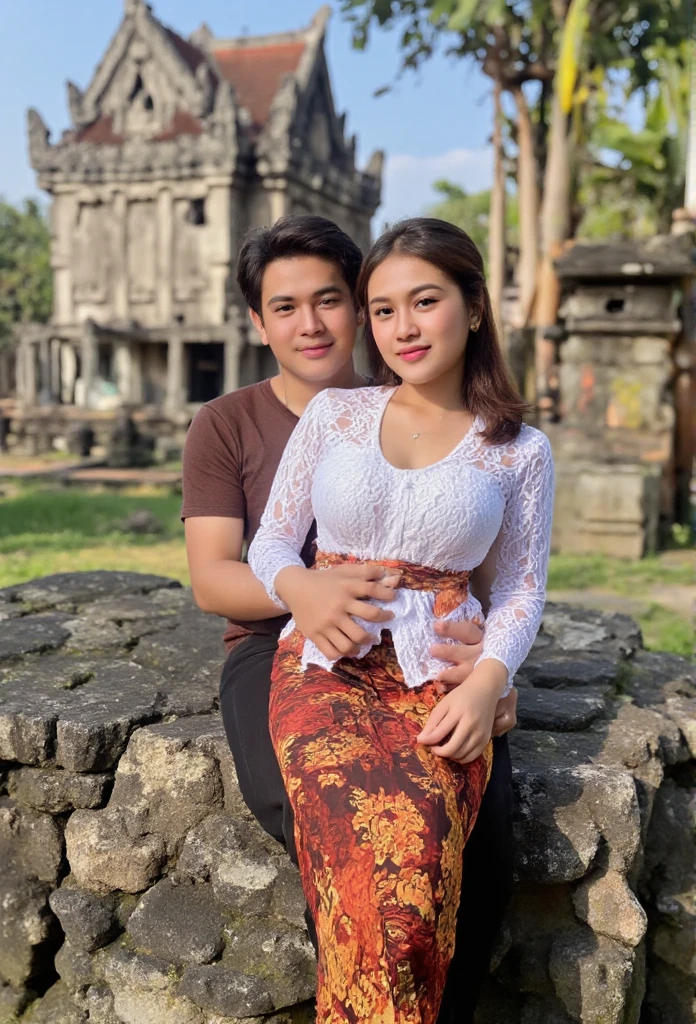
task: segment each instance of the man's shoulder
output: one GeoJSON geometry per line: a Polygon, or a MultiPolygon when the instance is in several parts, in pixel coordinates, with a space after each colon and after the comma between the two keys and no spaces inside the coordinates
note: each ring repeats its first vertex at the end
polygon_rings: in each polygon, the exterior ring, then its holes
{"type": "Polygon", "coordinates": [[[269,400],[270,385],[268,380],[263,380],[222,395],[208,402],[200,409],[198,414],[213,418],[219,417],[226,421],[234,420],[239,414],[255,408],[260,404],[266,404],[269,400]]]}

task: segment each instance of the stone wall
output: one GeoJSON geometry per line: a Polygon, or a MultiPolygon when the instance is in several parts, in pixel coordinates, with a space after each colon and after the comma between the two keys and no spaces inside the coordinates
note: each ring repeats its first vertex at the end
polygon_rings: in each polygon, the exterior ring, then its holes
{"type": "MultiPolygon", "coordinates": [[[[310,1022],[315,960],[304,929],[299,878],[280,848],[252,821],[241,800],[215,703],[222,652],[219,621],[195,610],[189,593],[164,578],[123,573],[80,573],[53,577],[0,591],[0,966],[0,1021],[33,1024],[226,1024],[241,1021],[310,1022]]],[[[681,658],[645,652],[636,626],[626,618],[549,605],[535,648],[520,674],[520,726],[512,738],[515,768],[518,881],[479,1018],[482,1024],[687,1024],[693,1020],[694,916],[693,796],[696,789],[696,686],[689,664],[681,658]]]]}

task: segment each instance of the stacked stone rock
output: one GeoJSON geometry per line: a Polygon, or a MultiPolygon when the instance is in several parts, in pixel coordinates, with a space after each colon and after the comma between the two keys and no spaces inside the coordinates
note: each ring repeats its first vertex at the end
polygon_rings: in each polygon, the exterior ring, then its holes
{"type": "MultiPolygon", "coordinates": [[[[216,705],[221,652],[220,622],[195,610],[189,593],[168,579],[124,573],[78,573],[51,577],[0,592],[0,1023],[47,1024],[233,1024],[241,1021],[310,1022],[315,962],[304,928],[299,878],[281,849],[259,829],[242,804],[216,705]]],[[[696,790],[696,684],[685,659],[643,651],[637,627],[627,618],[549,605],[535,648],[520,674],[520,726],[512,738],[515,767],[518,882],[479,1017],[482,1024],[689,1024],[693,1019],[694,957],[694,897],[693,797],[696,790]]]]}

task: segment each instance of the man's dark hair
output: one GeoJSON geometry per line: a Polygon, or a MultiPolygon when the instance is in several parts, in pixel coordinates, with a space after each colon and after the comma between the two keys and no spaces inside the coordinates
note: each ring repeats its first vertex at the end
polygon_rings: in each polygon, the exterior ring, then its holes
{"type": "Polygon", "coordinates": [[[248,306],[262,317],[261,302],[263,276],[268,265],[276,260],[298,257],[314,257],[335,263],[353,295],[362,263],[362,253],[354,241],[332,221],[316,215],[300,214],[280,218],[272,227],[253,230],[247,234],[239,256],[237,272],[237,281],[248,306]]]}

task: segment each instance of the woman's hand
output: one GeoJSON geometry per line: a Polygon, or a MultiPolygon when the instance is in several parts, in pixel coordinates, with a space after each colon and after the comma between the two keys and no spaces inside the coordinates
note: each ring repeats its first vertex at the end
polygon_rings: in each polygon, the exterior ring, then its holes
{"type": "Polygon", "coordinates": [[[504,689],[508,674],[505,666],[495,659],[485,659],[473,670],[466,683],[458,686],[441,699],[431,713],[424,728],[417,738],[418,742],[430,746],[435,754],[467,764],[481,755],[491,738],[500,694],[504,689]]]}
{"type": "Polygon", "coordinates": [[[378,565],[347,563],[319,571],[292,566],[283,569],[276,575],[275,590],[290,610],[300,632],[314,643],[323,654],[332,661],[342,657],[355,655],[362,646],[374,642],[374,638],[353,620],[353,615],[376,624],[375,634],[379,636],[382,625],[393,618],[393,613],[368,602],[373,601],[392,602],[400,576],[396,574],[385,576],[385,567],[378,565]]]}

